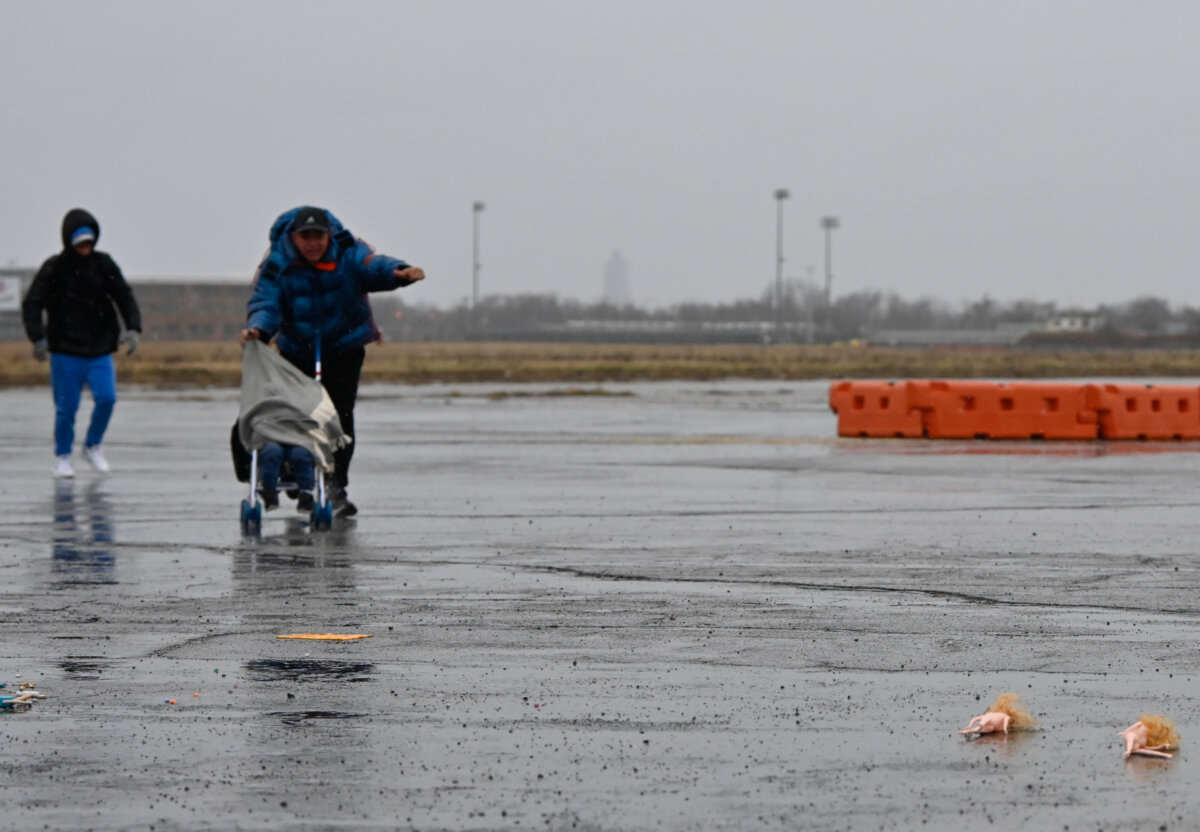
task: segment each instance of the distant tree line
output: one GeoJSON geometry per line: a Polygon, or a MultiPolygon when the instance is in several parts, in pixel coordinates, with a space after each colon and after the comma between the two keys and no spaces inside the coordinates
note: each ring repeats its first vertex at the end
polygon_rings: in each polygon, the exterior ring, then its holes
{"type": "Polygon", "coordinates": [[[1053,303],[1030,300],[998,301],[986,296],[958,304],[928,296],[910,300],[892,292],[865,290],[838,296],[826,307],[823,293],[811,284],[785,280],[780,304],[776,305],[773,285],[756,297],[722,303],[688,302],[656,309],[562,298],[552,294],[485,295],[475,310],[465,303],[449,308],[408,302],[398,293],[373,297],[376,315],[385,336],[399,340],[481,340],[537,338],[561,332],[573,322],[606,322],[628,326],[691,325],[782,324],[788,340],[841,341],[869,338],[872,334],[892,330],[992,330],[1005,325],[1046,326],[1033,340],[1102,345],[1193,343],[1200,340],[1200,309],[1186,306],[1174,307],[1162,298],[1143,296],[1123,303],[1082,309],[1063,309],[1053,303]],[[1050,331],[1050,323],[1070,315],[1086,321],[1086,325],[1073,331],[1050,331]]]}

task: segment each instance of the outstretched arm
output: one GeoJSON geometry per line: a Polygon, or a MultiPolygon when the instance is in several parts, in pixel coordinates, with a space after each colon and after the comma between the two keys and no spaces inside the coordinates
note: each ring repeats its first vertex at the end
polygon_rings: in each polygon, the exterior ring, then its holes
{"type": "Polygon", "coordinates": [[[1153,748],[1145,747],[1136,748],[1131,752],[1126,754],[1125,757],[1132,755],[1171,759],[1174,755],[1158,750],[1162,746],[1153,748]]]}
{"type": "Polygon", "coordinates": [[[389,291],[396,288],[410,285],[425,278],[424,269],[412,265],[401,259],[379,254],[368,244],[361,240],[356,240],[351,255],[351,260],[357,273],[360,286],[366,292],[389,291]]]}
{"type": "Polygon", "coordinates": [[[414,266],[409,266],[405,268],[397,268],[395,272],[395,276],[400,279],[400,286],[406,286],[424,279],[426,274],[422,268],[414,266]]]}

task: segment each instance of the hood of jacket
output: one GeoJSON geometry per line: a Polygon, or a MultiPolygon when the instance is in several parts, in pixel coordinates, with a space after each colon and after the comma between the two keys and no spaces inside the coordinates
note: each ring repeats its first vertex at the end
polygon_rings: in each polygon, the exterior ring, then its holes
{"type": "MultiPolygon", "coordinates": [[[[274,222],[269,232],[270,251],[281,254],[285,263],[303,258],[292,242],[289,230],[295,215],[308,206],[299,206],[281,214],[274,222]]],[[[330,224],[330,246],[322,260],[336,260],[339,250],[344,246],[347,239],[353,242],[353,238],[340,221],[328,210],[324,209],[330,224]]]]}
{"type": "Polygon", "coordinates": [[[83,227],[90,227],[95,233],[97,245],[100,237],[100,226],[97,219],[87,210],[80,208],[73,208],[65,216],[62,223],[61,234],[64,250],[72,250],[70,239],[77,230],[83,227]]]}

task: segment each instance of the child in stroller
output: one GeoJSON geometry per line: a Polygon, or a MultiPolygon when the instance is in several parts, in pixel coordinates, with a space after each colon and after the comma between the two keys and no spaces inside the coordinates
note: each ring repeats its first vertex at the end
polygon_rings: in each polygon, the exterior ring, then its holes
{"type": "Polygon", "coordinates": [[[287,497],[296,500],[296,512],[307,514],[313,510],[315,487],[314,459],[310,451],[302,446],[268,442],[258,452],[256,465],[252,465],[252,455],[241,442],[236,423],[231,432],[231,452],[236,476],[239,482],[249,483],[252,468],[256,468],[257,490],[266,511],[271,511],[279,507],[279,491],[285,492],[287,497]]]}
{"type": "Polygon", "coordinates": [[[250,486],[250,494],[242,505],[242,526],[248,529],[259,529],[263,509],[277,509],[280,489],[297,498],[297,511],[309,512],[313,529],[329,529],[332,519],[332,509],[326,487],[326,476],[334,470],[333,453],[353,440],[342,431],[337,413],[322,383],[305,375],[269,347],[253,340],[243,346],[243,369],[239,417],[231,432],[231,448],[238,480],[250,486]]]}
{"type": "Polygon", "coordinates": [[[296,511],[305,514],[311,513],[314,505],[314,462],[311,453],[299,445],[284,445],[270,441],[259,452],[259,493],[266,511],[271,511],[279,507],[279,490],[284,490],[289,497],[296,499],[296,511]]]}

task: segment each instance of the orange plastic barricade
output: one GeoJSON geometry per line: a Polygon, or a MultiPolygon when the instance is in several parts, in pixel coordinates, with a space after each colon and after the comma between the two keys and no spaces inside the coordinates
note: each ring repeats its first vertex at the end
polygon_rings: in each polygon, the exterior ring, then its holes
{"type": "Polygon", "coordinates": [[[1099,435],[1095,415],[1089,406],[1085,385],[1023,382],[1007,383],[973,381],[928,381],[911,383],[910,406],[921,409],[925,435],[930,438],[1039,439],[1096,439],[1099,435]]]}
{"type": "Polygon", "coordinates": [[[1087,386],[1090,406],[1097,412],[1100,436],[1105,439],[1178,440],[1200,439],[1200,388],[1182,385],[1094,384],[1087,386]]]}
{"type": "Polygon", "coordinates": [[[831,384],[829,394],[830,407],[838,416],[838,435],[849,437],[898,437],[917,438],[923,435],[921,412],[911,409],[909,401],[909,382],[869,381],[842,381],[831,384]]]}

